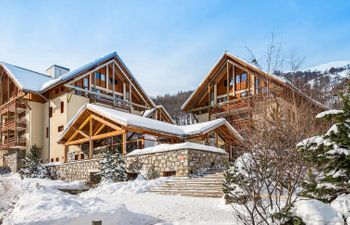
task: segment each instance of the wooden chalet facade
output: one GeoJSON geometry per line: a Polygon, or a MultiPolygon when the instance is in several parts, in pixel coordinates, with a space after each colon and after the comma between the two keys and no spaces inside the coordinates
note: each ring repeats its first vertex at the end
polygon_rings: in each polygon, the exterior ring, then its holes
{"type": "Polygon", "coordinates": [[[183,111],[192,113],[198,122],[209,121],[218,118],[224,118],[231,123],[233,127],[240,131],[250,125],[252,117],[252,109],[256,104],[265,100],[277,97],[288,103],[291,101],[290,97],[293,96],[297,106],[306,101],[313,108],[318,111],[324,109],[324,106],[311,99],[296,88],[285,79],[272,75],[266,73],[254,66],[228,53],[224,53],[197,88],[182,106],[183,111]]]}
{"type": "MultiPolygon", "coordinates": [[[[68,123],[75,115],[77,111],[87,103],[93,103],[102,105],[140,116],[147,113],[147,117],[158,120],[173,123],[172,118],[163,107],[155,105],[120,58],[116,52],[110,54],[95,60],[72,71],[66,68],[55,65],[49,68],[46,75],[7,63],[0,63],[0,166],[5,165],[12,167],[16,170],[20,167],[20,159],[31,146],[36,145],[42,150],[43,163],[64,161],[64,145],[56,143],[58,138],[68,123]],[[16,163],[9,162],[15,158],[18,159],[16,163]]],[[[82,146],[77,146],[75,150],[77,155],[81,153],[82,146]]]]}
{"type": "Polygon", "coordinates": [[[103,150],[112,146],[118,148],[124,156],[136,149],[142,149],[145,147],[154,146],[160,144],[171,144],[187,142],[191,142],[209,145],[222,148],[229,152],[230,148],[240,143],[243,139],[239,134],[226,120],[222,119],[207,122],[184,126],[179,126],[169,123],[163,121],[159,121],[141,116],[127,113],[117,110],[94,104],[86,104],[83,108],[78,111],[75,117],[67,126],[59,138],[59,142],[65,145],[65,161],[99,158],[103,150]],[[73,154],[70,148],[78,145],[83,147],[80,155],[73,154]]]}

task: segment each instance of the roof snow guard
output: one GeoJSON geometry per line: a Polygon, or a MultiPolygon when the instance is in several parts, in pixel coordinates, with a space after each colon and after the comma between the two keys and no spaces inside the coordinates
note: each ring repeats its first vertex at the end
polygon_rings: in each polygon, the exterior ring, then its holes
{"type": "Polygon", "coordinates": [[[140,130],[150,133],[175,137],[179,139],[186,139],[206,134],[217,129],[221,127],[225,127],[228,131],[232,137],[239,141],[243,141],[243,139],[239,133],[224,119],[222,118],[211,121],[189,125],[184,126],[180,126],[161,121],[156,120],[132,114],[127,113],[114,109],[99,105],[93,104],[87,104],[82,107],[67,125],[66,125],[64,130],[58,140],[61,143],[68,138],[66,134],[72,127],[82,114],[83,115],[87,110],[105,118],[127,129],[140,130]]]}

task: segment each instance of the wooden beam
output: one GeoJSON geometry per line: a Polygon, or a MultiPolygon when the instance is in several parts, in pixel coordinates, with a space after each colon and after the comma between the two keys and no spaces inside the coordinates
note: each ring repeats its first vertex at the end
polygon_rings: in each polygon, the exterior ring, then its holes
{"type": "Polygon", "coordinates": [[[91,115],[92,119],[93,119],[112,128],[116,130],[123,130],[123,129],[109,122],[108,121],[94,115],[91,115]]]}
{"type": "Polygon", "coordinates": [[[89,141],[92,141],[107,138],[112,136],[116,136],[124,133],[124,131],[113,131],[111,132],[105,133],[96,135],[88,138],[84,138],[68,142],[65,143],[65,145],[75,145],[85,143],[89,141]]]}
{"type": "Polygon", "coordinates": [[[89,159],[92,159],[93,157],[93,142],[91,139],[89,142],[89,159]]]}
{"type": "Polygon", "coordinates": [[[66,145],[64,145],[64,162],[68,162],[67,161],[68,156],[67,158],[68,151],[68,146],[66,145]]]}
{"type": "Polygon", "coordinates": [[[94,133],[93,135],[95,135],[99,134],[106,125],[104,124],[102,124],[94,133]]]}
{"type": "Polygon", "coordinates": [[[89,115],[85,120],[79,127],[80,128],[76,129],[75,133],[66,141],[68,142],[74,139],[79,132],[77,131],[80,130],[91,120],[91,115],[89,115]]]}
{"type": "Polygon", "coordinates": [[[126,136],[127,132],[126,131],[122,133],[122,154],[125,155],[126,155],[126,147],[127,149],[126,143],[126,139],[127,137],[126,136]]]}
{"type": "Polygon", "coordinates": [[[227,87],[227,91],[226,89],[227,93],[227,101],[229,101],[229,88],[230,84],[229,73],[229,65],[227,62],[226,66],[227,64],[227,83],[226,81],[227,87]]]}

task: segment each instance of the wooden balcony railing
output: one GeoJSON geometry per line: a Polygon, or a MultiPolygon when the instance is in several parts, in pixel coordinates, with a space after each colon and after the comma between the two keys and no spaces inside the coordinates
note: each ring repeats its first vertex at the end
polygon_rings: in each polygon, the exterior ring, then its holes
{"type": "Polygon", "coordinates": [[[0,144],[0,149],[5,149],[15,147],[25,147],[26,145],[26,139],[23,137],[21,137],[17,138],[17,140],[13,137],[12,137],[1,141],[0,144]]]}
{"type": "Polygon", "coordinates": [[[26,109],[26,105],[24,101],[25,100],[19,99],[21,98],[18,98],[11,100],[7,102],[0,106],[0,114],[3,114],[9,112],[16,112],[18,110],[24,110],[26,109]]]}
{"type": "Polygon", "coordinates": [[[26,127],[27,122],[25,118],[21,118],[17,120],[17,123],[16,123],[14,118],[9,120],[8,120],[1,124],[0,128],[0,132],[3,132],[8,130],[12,130],[14,131],[16,127],[18,131],[20,128],[25,129],[26,127]]]}

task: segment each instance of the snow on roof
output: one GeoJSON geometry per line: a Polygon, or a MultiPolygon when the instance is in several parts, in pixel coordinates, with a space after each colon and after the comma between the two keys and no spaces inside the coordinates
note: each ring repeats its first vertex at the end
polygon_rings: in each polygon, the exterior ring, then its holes
{"type": "Polygon", "coordinates": [[[19,87],[24,90],[38,92],[41,90],[41,86],[45,83],[50,81],[54,79],[53,78],[47,75],[43,74],[27,69],[7,63],[2,62],[0,63],[4,68],[13,78],[19,87]]]}
{"type": "Polygon", "coordinates": [[[142,116],[146,118],[148,118],[153,115],[153,114],[156,110],[156,108],[152,108],[152,109],[145,110],[142,116]]]}
{"type": "Polygon", "coordinates": [[[41,88],[41,91],[43,91],[59,83],[69,79],[80,73],[81,73],[103,62],[113,58],[117,56],[117,53],[115,52],[109,54],[94,60],[67,73],[62,75],[57,78],[43,84],[41,88]]]}
{"type": "Polygon", "coordinates": [[[87,109],[111,120],[119,124],[127,127],[128,126],[140,128],[171,135],[178,136],[183,138],[194,135],[200,135],[211,131],[221,126],[226,126],[238,140],[244,140],[241,136],[226,120],[222,118],[207,122],[190,125],[180,126],[161,121],[156,120],[124,112],[114,109],[99,105],[93,104],[85,104],[72,119],[66,126],[59,139],[59,141],[62,139],[72,123],[73,123],[84,110],[87,109]]]}
{"type": "Polygon", "coordinates": [[[213,152],[217,153],[228,154],[223,149],[211,146],[195,143],[187,142],[183,142],[185,143],[171,144],[163,144],[157,145],[153,147],[149,147],[142,149],[137,149],[126,155],[128,156],[132,156],[148,154],[164,152],[180,150],[181,149],[193,149],[197,150],[213,152]]]}

